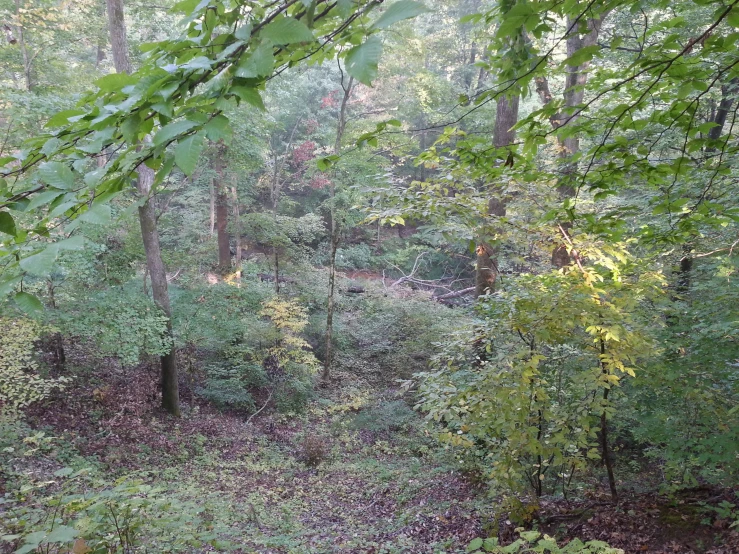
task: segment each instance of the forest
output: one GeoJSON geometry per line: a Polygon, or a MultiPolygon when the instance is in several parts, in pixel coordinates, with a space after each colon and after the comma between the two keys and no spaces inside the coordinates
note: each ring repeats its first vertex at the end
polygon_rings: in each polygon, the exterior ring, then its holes
{"type": "Polygon", "coordinates": [[[0,0],[0,554],[99,554],[236,552],[265,554],[660,553],[731,554],[739,551],[739,282],[739,0],[0,0]]]}

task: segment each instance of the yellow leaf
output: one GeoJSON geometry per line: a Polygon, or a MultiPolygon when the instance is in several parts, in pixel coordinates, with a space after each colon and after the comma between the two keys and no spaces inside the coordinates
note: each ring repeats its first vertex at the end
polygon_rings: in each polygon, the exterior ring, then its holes
{"type": "Polygon", "coordinates": [[[92,551],[87,545],[84,539],[78,538],[75,542],[72,551],[75,554],[86,554],[92,551]]]}

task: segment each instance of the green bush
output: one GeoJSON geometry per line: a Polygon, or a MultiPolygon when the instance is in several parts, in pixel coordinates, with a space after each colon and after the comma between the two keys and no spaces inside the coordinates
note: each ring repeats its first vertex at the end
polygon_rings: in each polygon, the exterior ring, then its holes
{"type": "Polygon", "coordinates": [[[418,416],[406,403],[401,400],[385,401],[370,407],[363,408],[356,414],[351,415],[347,428],[354,430],[366,430],[374,432],[387,434],[407,429],[419,420],[418,416]]]}
{"type": "Polygon", "coordinates": [[[45,399],[55,390],[61,389],[69,379],[62,377],[54,379],[40,375],[40,367],[36,358],[35,345],[40,339],[44,330],[42,326],[28,318],[16,318],[0,317],[0,387],[0,412],[16,412],[35,402],[45,399]]]}
{"type": "Polygon", "coordinates": [[[467,548],[468,553],[477,554],[484,552],[499,554],[531,554],[535,553],[548,554],[624,554],[623,550],[610,547],[607,543],[600,541],[591,541],[584,543],[578,539],[574,539],[564,546],[560,547],[555,539],[546,535],[542,536],[538,531],[520,531],[521,538],[506,546],[500,546],[497,539],[493,538],[473,540],[467,548]]]}
{"type": "Polygon", "coordinates": [[[62,484],[61,492],[44,497],[42,489],[36,490],[36,504],[21,503],[8,494],[3,502],[2,541],[19,554],[40,552],[58,554],[72,551],[93,554],[125,553],[142,551],[161,552],[185,552],[208,544],[222,548],[228,546],[217,539],[216,532],[205,529],[209,526],[202,516],[205,508],[191,503],[178,501],[163,489],[154,487],[136,479],[122,478],[112,483],[95,482],[87,476],[85,470],[74,472],[68,467],[54,473],[55,482],[62,484]]]}

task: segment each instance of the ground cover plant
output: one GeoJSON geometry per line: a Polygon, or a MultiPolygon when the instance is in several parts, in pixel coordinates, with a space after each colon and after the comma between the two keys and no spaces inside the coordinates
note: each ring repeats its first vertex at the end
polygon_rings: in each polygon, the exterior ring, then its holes
{"type": "Polygon", "coordinates": [[[136,0],[0,1],[0,553],[233,552],[283,553],[642,552],[726,553],[739,551],[739,384],[736,185],[739,4],[730,1],[366,0],[136,0]]]}

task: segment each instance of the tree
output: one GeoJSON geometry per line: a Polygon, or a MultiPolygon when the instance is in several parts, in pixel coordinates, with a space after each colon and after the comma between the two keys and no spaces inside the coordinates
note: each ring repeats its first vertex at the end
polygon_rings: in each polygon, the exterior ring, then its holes
{"type": "MultiPolygon", "coordinates": [[[[477,254],[476,269],[476,286],[475,293],[476,297],[494,292],[499,273],[497,258],[498,247],[492,246],[484,240],[478,243],[476,250],[477,254]]],[[[503,96],[498,99],[496,119],[493,136],[493,147],[498,148],[503,148],[513,144],[515,140],[515,132],[514,127],[518,119],[519,97],[515,96],[509,97],[503,96]]],[[[488,201],[488,215],[500,218],[506,216],[506,193],[502,185],[498,191],[493,191],[494,196],[488,201]]],[[[512,163],[513,155],[510,151],[505,164],[512,163]]]]}
{"type": "MultiPolygon", "coordinates": [[[[330,231],[329,235],[330,245],[329,270],[329,280],[327,306],[326,335],[326,349],[322,379],[328,381],[334,356],[333,337],[333,322],[335,306],[334,302],[336,273],[336,255],[340,240],[340,223],[337,219],[335,200],[336,193],[334,180],[330,181],[330,231]]],[[[341,154],[341,145],[347,121],[347,111],[348,103],[352,93],[354,84],[354,79],[351,75],[345,85],[344,80],[344,73],[341,71],[341,88],[343,93],[337,117],[337,126],[334,147],[334,156],[339,158],[341,154]]]]}
{"type": "MultiPolygon", "coordinates": [[[[137,187],[144,203],[138,207],[140,224],[147,262],[146,267],[151,279],[152,293],[155,303],[167,319],[166,337],[171,345],[169,351],[161,357],[161,375],[162,407],[174,416],[180,416],[178,375],[176,364],[176,353],[171,320],[172,314],[168,290],[166,271],[162,258],[155,209],[151,199],[155,177],[154,170],[141,164],[137,169],[138,174],[137,187]]],[[[132,70],[129,57],[123,6],[123,0],[106,0],[113,56],[116,69],[119,73],[131,74],[132,70]]]]}
{"type": "MultiPolygon", "coordinates": [[[[206,2],[186,0],[177,4],[176,10],[185,15],[186,32],[180,37],[145,46],[147,56],[137,73],[106,76],[96,82],[98,90],[87,95],[74,110],[61,112],[47,123],[53,131],[30,140],[19,154],[2,158],[4,180],[0,188],[0,232],[9,236],[0,255],[3,266],[0,294],[12,293],[27,275],[45,275],[53,265],[63,243],[48,242],[59,218],[64,222],[110,212],[105,203],[122,192],[138,173],[138,186],[148,199],[176,165],[186,175],[191,175],[206,139],[218,142],[230,133],[229,119],[222,113],[234,103],[245,102],[262,109],[260,90],[269,78],[284,71],[298,60],[322,61],[339,55],[346,59],[348,73],[368,85],[376,74],[382,46],[377,34],[394,23],[426,11],[420,3],[404,0],[374,19],[371,11],[382,3],[378,0],[333,3],[317,0],[306,6],[303,1],[277,5],[270,2],[240,2],[227,7],[217,0],[206,2]],[[107,151],[118,155],[103,167],[90,168],[87,161],[107,151]],[[13,215],[26,210],[32,216],[26,220],[13,215]]],[[[157,265],[156,222],[150,203],[144,202],[139,210],[144,234],[151,239],[147,245],[147,262],[157,265]]],[[[157,281],[160,308],[167,310],[166,276],[162,265],[150,272],[157,281]]],[[[110,11],[115,29],[121,29],[120,5],[112,5],[110,11]]],[[[168,392],[166,402],[173,412],[177,409],[168,392]]],[[[126,50],[121,43],[113,49],[122,56],[126,50]]],[[[167,385],[167,392],[175,391],[175,380],[167,385]]],[[[116,40],[121,41],[124,34],[118,31],[116,40]]]]}

